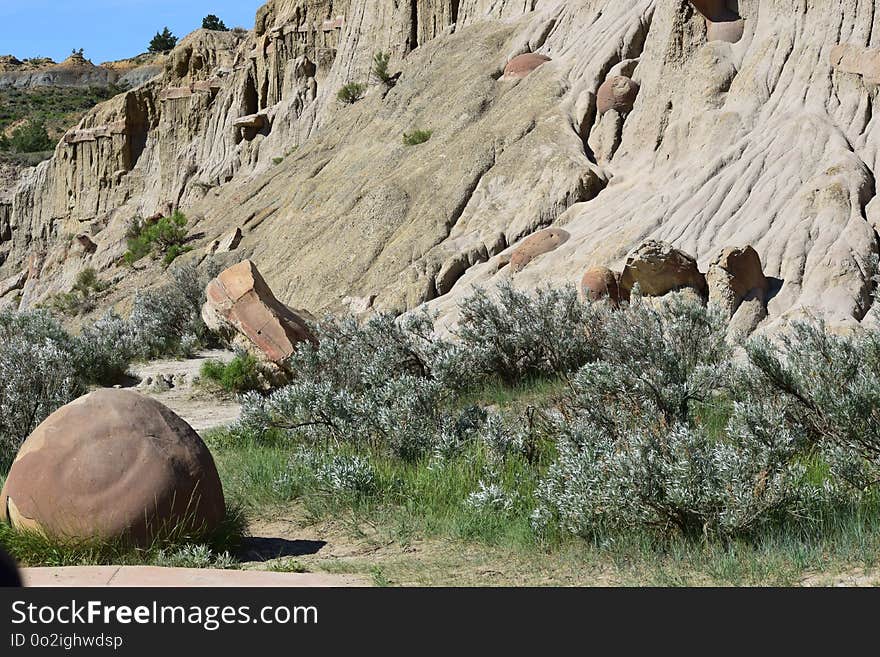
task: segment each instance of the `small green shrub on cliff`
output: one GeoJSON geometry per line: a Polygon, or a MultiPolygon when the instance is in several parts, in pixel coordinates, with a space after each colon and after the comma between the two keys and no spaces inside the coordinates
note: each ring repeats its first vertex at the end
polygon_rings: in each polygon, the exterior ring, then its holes
{"type": "Polygon", "coordinates": [[[422,144],[428,141],[432,135],[432,131],[419,130],[415,130],[411,133],[403,133],[403,141],[406,146],[414,146],[422,144]]]}
{"type": "Polygon", "coordinates": [[[168,266],[180,255],[192,249],[185,244],[187,235],[187,217],[177,210],[171,217],[164,217],[154,222],[147,222],[140,220],[135,220],[129,229],[127,237],[128,250],[123,257],[127,265],[132,265],[149,255],[153,254],[162,256],[164,264],[168,266]]]}
{"type": "Polygon", "coordinates": [[[96,308],[96,297],[111,287],[109,282],[101,280],[93,268],[87,268],[79,273],[70,292],[57,294],[50,297],[44,305],[50,309],[66,315],[75,316],[90,312],[96,308]]]}
{"type": "Polygon", "coordinates": [[[356,82],[352,82],[345,85],[338,91],[337,96],[338,100],[344,104],[351,105],[362,99],[364,97],[366,90],[366,84],[356,82]]]}
{"type": "Polygon", "coordinates": [[[395,77],[390,74],[388,68],[390,60],[390,54],[386,52],[376,52],[373,57],[373,63],[371,73],[375,79],[389,89],[394,86],[396,82],[395,77]]]}

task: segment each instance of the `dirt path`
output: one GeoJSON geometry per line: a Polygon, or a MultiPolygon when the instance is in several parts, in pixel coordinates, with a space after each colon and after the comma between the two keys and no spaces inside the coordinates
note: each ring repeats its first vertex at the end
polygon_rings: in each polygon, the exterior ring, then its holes
{"type": "Polygon", "coordinates": [[[131,371],[137,381],[133,382],[135,388],[163,403],[185,420],[198,432],[228,425],[237,420],[240,414],[240,405],[231,397],[222,397],[199,384],[201,366],[208,360],[230,361],[234,356],[233,352],[221,350],[211,350],[199,353],[195,358],[184,360],[161,360],[132,366],[131,371]]]}

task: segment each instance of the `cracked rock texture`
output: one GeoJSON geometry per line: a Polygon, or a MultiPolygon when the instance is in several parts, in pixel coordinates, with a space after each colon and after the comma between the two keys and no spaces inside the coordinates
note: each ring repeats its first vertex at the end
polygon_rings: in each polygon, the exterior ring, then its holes
{"type": "MultiPolygon", "coordinates": [[[[353,298],[369,298],[374,309],[408,310],[426,302],[452,324],[457,303],[473,289],[511,279],[520,287],[578,281],[593,266],[622,270],[628,253],[651,238],[694,256],[702,273],[723,248],[752,244],[771,282],[763,326],[771,327],[809,312],[840,326],[854,326],[871,312],[871,262],[877,251],[880,204],[874,200],[880,130],[872,113],[877,94],[879,20],[872,3],[854,0],[739,0],[733,3],[662,0],[274,0],[260,9],[250,35],[195,31],[168,57],[163,76],[96,108],[58,147],[54,159],[24,174],[11,203],[0,201],[0,281],[27,272],[24,289],[1,300],[29,305],[69,286],[79,269],[113,270],[124,249],[125,228],[130,219],[177,206],[189,215],[196,249],[185,257],[200,262],[214,242],[239,226],[243,236],[236,251],[216,256],[224,266],[250,257],[283,302],[316,312],[341,309],[353,298]],[[335,94],[345,82],[368,81],[372,54],[387,50],[399,82],[390,90],[373,82],[364,100],[343,108],[335,94]],[[629,111],[596,111],[601,83],[614,76],[630,78],[639,90],[629,111]],[[525,240],[547,227],[566,231],[568,240],[514,268],[509,261],[525,240]],[[521,79],[502,75],[510,59],[531,52],[550,59],[521,79]],[[402,133],[431,129],[431,140],[417,146],[404,146],[402,133]],[[94,253],[73,248],[70,236],[84,234],[95,243],[94,253]]],[[[152,283],[156,273],[134,272],[126,276],[152,283]]]]}

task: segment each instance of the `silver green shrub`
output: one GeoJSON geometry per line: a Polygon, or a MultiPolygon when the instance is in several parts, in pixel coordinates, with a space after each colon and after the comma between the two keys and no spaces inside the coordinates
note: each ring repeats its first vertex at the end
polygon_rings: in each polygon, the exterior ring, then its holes
{"type": "Polygon", "coordinates": [[[85,381],[78,370],[72,347],[73,341],[55,321],[44,310],[26,313],[0,312],[0,464],[6,465],[10,463],[21,444],[37,425],[56,409],[82,395],[86,390],[85,381]]]}
{"type": "Polygon", "coordinates": [[[530,378],[563,375],[598,357],[597,345],[604,321],[609,314],[605,307],[581,302],[573,285],[562,288],[542,288],[533,293],[519,291],[507,282],[491,294],[479,288],[461,304],[459,325],[456,332],[459,343],[457,363],[460,377],[494,377],[511,384],[530,378]]]}
{"type": "Polygon", "coordinates": [[[352,318],[325,321],[316,327],[317,344],[301,343],[286,365],[295,378],[292,383],[265,397],[250,393],[242,398],[243,411],[238,426],[239,432],[260,435],[273,428],[307,440],[329,439],[374,448],[386,448],[402,458],[413,459],[429,453],[441,444],[446,451],[471,438],[475,422],[471,410],[454,408],[456,391],[435,376],[435,366],[449,354],[449,344],[434,335],[433,321],[428,315],[415,315],[399,319],[389,315],[378,315],[361,326],[352,318]]]}
{"type": "Polygon", "coordinates": [[[694,403],[720,403],[724,394],[738,395],[730,351],[725,341],[725,325],[716,310],[686,296],[672,295],[653,306],[636,299],[632,306],[606,319],[601,361],[584,366],[574,378],[575,391],[566,420],[559,422],[558,457],[540,484],[534,520],[538,530],[554,521],[572,533],[595,536],[604,531],[643,527],[666,533],[729,535],[747,533],[778,517],[798,514],[823,492],[807,483],[804,466],[796,462],[802,446],[796,431],[758,432],[748,431],[738,417],[721,437],[712,435],[694,420],[694,403]]]}
{"type": "Polygon", "coordinates": [[[802,449],[820,452],[829,463],[834,474],[857,490],[880,482],[880,331],[862,329],[850,335],[834,335],[820,322],[808,323],[793,323],[775,344],[766,338],[755,339],[747,347],[750,367],[741,387],[749,393],[751,402],[738,404],[740,423],[756,435],[783,430],[795,431],[804,445],[802,449]]]}
{"type": "Polygon", "coordinates": [[[169,355],[191,355],[196,349],[209,341],[210,334],[201,317],[201,310],[205,300],[205,288],[215,272],[211,270],[201,271],[190,264],[174,266],[171,270],[171,281],[163,286],[137,294],[128,322],[135,345],[135,356],[139,358],[159,357],[169,355]]]}

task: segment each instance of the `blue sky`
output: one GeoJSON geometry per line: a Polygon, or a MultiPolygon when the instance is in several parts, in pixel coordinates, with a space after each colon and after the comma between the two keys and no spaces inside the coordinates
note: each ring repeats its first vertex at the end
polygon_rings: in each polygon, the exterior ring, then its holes
{"type": "Polygon", "coordinates": [[[266,0],[77,0],[0,0],[0,54],[11,54],[21,59],[39,56],[62,60],[75,48],[84,48],[86,57],[97,63],[130,57],[145,51],[153,35],[167,25],[179,38],[200,27],[202,18],[208,14],[217,14],[229,27],[240,26],[252,29],[257,8],[266,0]]]}

